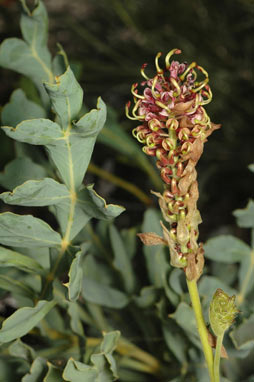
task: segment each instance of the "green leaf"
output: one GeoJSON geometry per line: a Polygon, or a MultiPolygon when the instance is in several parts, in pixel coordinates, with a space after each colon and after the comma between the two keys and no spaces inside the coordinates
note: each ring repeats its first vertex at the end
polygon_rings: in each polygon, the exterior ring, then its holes
{"type": "Polygon", "coordinates": [[[223,280],[224,283],[228,285],[234,285],[234,284],[237,279],[238,275],[239,267],[237,263],[231,263],[212,262],[211,267],[211,274],[218,278],[218,279],[223,280]]]}
{"type": "Polygon", "coordinates": [[[0,266],[3,267],[15,267],[26,272],[28,272],[38,274],[44,274],[45,272],[41,265],[35,260],[34,259],[19,253],[6,248],[0,246],[0,266]]]}
{"type": "Polygon", "coordinates": [[[24,120],[32,119],[37,118],[45,118],[46,116],[45,110],[42,107],[28,99],[22,89],[17,89],[11,94],[10,102],[5,105],[2,110],[1,114],[1,118],[2,124],[9,126],[15,126],[24,120]]]}
{"type": "Polygon", "coordinates": [[[79,316],[79,307],[77,303],[73,302],[69,302],[67,311],[70,317],[70,325],[73,332],[78,335],[84,339],[85,337],[82,323],[79,316]]]}
{"type": "Polygon", "coordinates": [[[56,232],[46,223],[40,219],[34,217],[30,215],[17,215],[10,212],[0,214],[0,244],[16,247],[55,247],[61,245],[61,236],[56,232]]]}
{"type": "Polygon", "coordinates": [[[112,249],[113,249],[114,257],[113,266],[118,270],[121,275],[123,282],[125,291],[130,294],[134,292],[135,286],[135,279],[130,259],[127,254],[121,237],[115,226],[113,224],[109,227],[109,231],[112,249]]]}
{"type": "Polygon", "coordinates": [[[254,163],[253,163],[249,165],[248,166],[249,170],[253,172],[254,172],[254,163]]]}
{"type": "Polygon", "coordinates": [[[200,340],[198,334],[194,312],[192,308],[187,304],[184,302],[180,302],[176,310],[173,314],[170,314],[170,318],[174,319],[177,324],[185,331],[188,337],[196,346],[200,348],[201,347],[200,340]]]}
{"type": "Polygon", "coordinates": [[[164,324],[162,328],[165,341],[167,345],[170,350],[174,355],[178,361],[182,364],[187,362],[186,351],[187,351],[187,347],[186,340],[183,335],[180,331],[179,328],[173,320],[169,320],[164,324]]]}
{"type": "Polygon", "coordinates": [[[124,243],[124,245],[130,259],[133,259],[134,255],[135,256],[137,248],[137,227],[133,227],[126,229],[122,229],[121,232],[122,239],[124,243]]]}
{"type": "Polygon", "coordinates": [[[44,359],[40,357],[39,357],[35,359],[31,366],[30,372],[25,375],[22,379],[21,382],[41,382],[45,376],[47,372],[47,361],[44,359]]]}
{"type": "Polygon", "coordinates": [[[250,247],[241,240],[233,236],[229,235],[222,235],[217,237],[209,239],[204,246],[205,254],[206,257],[212,260],[227,263],[232,263],[242,261],[244,257],[248,256],[250,251],[251,251],[250,247]]]}
{"type": "Polygon", "coordinates": [[[40,179],[45,178],[47,174],[45,168],[33,162],[30,158],[26,157],[20,157],[22,158],[17,158],[10,162],[5,166],[4,171],[0,175],[0,184],[7,189],[12,190],[16,187],[31,179],[37,180],[40,179]]]}
{"type": "MultiPolygon", "coordinates": [[[[72,129],[67,131],[64,135],[64,141],[57,140],[46,146],[52,159],[60,173],[63,180],[68,187],[78,189],[82,182],[90,161],[97,135],[103,126],[106,116],[106,109],[105,105],[101,99],[98,100],[97,108],[84,115],[77,123],[75,123],[72,129]]],[[[71,127],[71,119],[69,123],[71,127]]]]}
{"type": "Polygon", "coordinates": [[[239,273],[238,275],[239,279],[239,293],[237,297],[237,300],[238,304],[244,303],[243,302],[247,295],[252,289],[253,291],[254,283],[254,250],[250,250],[248,256],[245,257],[241,263],[239,273]]]}
{"type": "Polygon", "coordinates": [[[169,283],[171,287],[177,294],[181,296],[184,293],[181,282],[181,278],[184,273],[183,273],[182,269],[176,268],[170,272],[169,281],[169,283]]]}
{"type": "Polygon", "coordinates": [[[114,376],[113,380],[118,379],[116,363],[112,355],[112,353],[115,349],[117,345],[120,335],[120,331],[114,331],[103,334],[104,338],[100,346],[100,354],[94,354],[91,356],[91,360],[94,364],[96,366],[98,375],[96,381],[101,382],[99,381],[111,382],[114,376]]]}
{"type": "MultiPolygon", "coordinates": [[[[50,209],[55,215],[60,225],[60,229],[62,234],[64,235],[68,226],[69,222],[69,217],[71,205],[72,201],[69,198],[58,204],[54,205],[51,206],[50,209]]],[[[75,204],[73,220],[71,227],[69,239],[72,240],[82,229],[89,221],[92,218],[83,211],[78,203],[75,204]]]]}
{"type": "Polygon", "coordinates": [[[19,339],[18,339],[12,343],[9,347],[8,350],[11,356],[22,358],[26,360],[30,363],[35,359],[35,354],[36,354],[33,348],[30,347],[30,346],[23,342],[19,339]]]}
{"type": "MultiPolygon", "coordinates": [[[[159,288],[163,286],[163,281],[161,273],[161,268],[160,264],[162,260],[165,256],[165,252],[162,245],[157,245],[155,246],[144,246],[143,249],[146,261],[146,264],[150,281],[157,287],[159,288]]],[[[142,227],[142,232],[152,232],[156,233],[162,237],[162,229],[160,223],[161,216],[157,210],[149,209],[145,212],[142,227]]]]}
{"type": "Polygon", "coordinates": [[[97,135],[103,126],[106,116],[106,107],[102,100],[98,100],[97,108],[84,115],[81,119],[72,126],[72,118],[77,111],[75,99],[69,99],[61,87],[61,80],[69,90],[77,88],[76,87],[73,75],[70,77],[71,72],[69,68],[63,75],[58,78],[60,82],[55,85],[59,92],[51,90],[52,101],[60,114],[62,123],[66,123],[66,119],[65,112],[68,111],[68,126],[64,125],[61,127],[69,129],[65,132],[58,124],[43,118],[24,121],[14,128],[7,126],[3,126],[2,128],[8,136],[18,141],[38,145],[45,145],[62,178],[67,186],[72,189],[78,189],[82,182],[89,163],[97,135]],[[73,111],[71,105],[73,103],[73,111]],[[65,108],[70,104],[70,107],[65,108]]]}
{"type": "Polygon", "coordinates": [[[120,337],[120,331],[111,331],[113,332],[103,333],[104,338],[100,346],[100,351],[104,353],[108,353],[110,354],[115,350],[120,337]]]}
{"type": "Polygon", "coordinates": [[[235,346],[238,350],[243,350],[250,351],[254,346],[254,314],[253,314],[241,324],[230,332],[230,336],[235,346]]]}
{"type": "Polygon", "coordinates": [[[48,362],[47,364],[48,368],[48,371],[46,375],[43,380],[43,382],[63,382],[62,375],[62,373],[60,369],[56,367],[52,364],[48,362]]]}
{"type": "MultiPolygon", "coordinates": [[[[98,282],[103,284],[110,285],[115,276],[113,273],[112,267],[111,267],[107,264],[103,263],[102,261],[98,261],[98,259],[95,254],[90,254],[90,253],[85,256],[83,263],[83,268],[84,276],[85,276],[98,282]]],[[[91,245],[90,250],[93,248],[91,245]]]]}
{"type": "MultiPolygon", "coordinates": [[[[170,301],[175,305],[177,305],[179,299],[177,295],[171,288],[168,281],[168,275],[171,268],[169,261],[169,252],[167,256],[166,253],[165,246],[161,245],[152,246],[148,246],[144,245],[143,249],[146,260],[146,263],[150,280],[155,287],[159,288],[164,287],[165,292],[170,301]]],[[[160,220],[161,216],[157,210],[152,209],[148,209],[144,215],[144,220],[142,226],[142,232],[152,232],[162,236],[162,229],[160,224],[160,220]]]]}
{"type": "Polygon", "coordinates": [[[199,282],[198,287],[200,296],[202,296],[205,300],[209,302],[212,298],[214,294],[215,291],[220,288],[221,289],[226,293],[230,295],[232,295],[236,294],[236,289],[232,288],[226,284],[221,280],[215,277],[204,275],[199,282]]]}
{"type": "Polygon", "coordinates": [[[88,215],[94,218],[106,220],[110,220],[116,217],[122,213],[125,209],[124,207],[116,205],[111,204],[107,205],[104,199],[97,194],[94,190],[92,185],[88,185],[78,193],[78,199],[77,201],[79,205],[84,211],[88,215]]]}
{"type": "Polygon", "coordinates": [[[144,309],[150,306],[154,305],[158,297],[159,293],[158,294],[158,289],[153,286],[148,286],[142,288],[139,296],[134,296],[133,299],[137,306],[144,309]]]}
{"type": "Polygon", "coordinates": [[[85,299],[96,304],[111,308],[120,309],[126,306],[129,302],[129,298],[122,292],[107,285],[100,283],[88,278],[89,277],[84,277],[83,282],[82,294],[85,299]]]}
{"type": "Polygon", "coordinates": [[[35,297],[35,293],[32,288],[27,285],[23,282],[12,278],[5,275],[0,275],[0,288],[8,291],[14,294],[20,295],[29,298],[32,302],[34,298],[35,297]]]}
{"type": "Polygon", "coordinates": [[[3,322],[2,327],[0,331],[0,342],[4,343],[9,342],[15,339],[23,336],[29,332],[32,328],[38,324],[41,319],[45,317],[47,313],[51,310],[56,303],[55,301],[45,301],[41,300],[34,308],[26,307],[19,309],[3,322]]]}
{"type": "Polygon", "coordinates": [[[36,119],[26,120],[18,124],[15,128],[7,126],[2,126],[2,128],[6,134],[8,136],[18,141],[35,145],[46,145],[51,143],[56,145],[56,143],[62,147],[64,147],[65,141],[64,135],[59,125],[56,123],[48,119],[38,118],[40,119],[36,119]]]}
{"type": "Polygon", "coordinates": [[[254,201],[250,199],[245,209],[238,209],[234,211],[233,212],[234,217],[235,216],[237,220],[237,224],[239,227],[248,228],[254,228],[254,201]]]}
{"type": "Polygon", "coordinates": [[[51,69],[51,57],[47,47],[47,34],[48,22],[47,13],[42,2],[38,1],[33,11],[31,13],[26,5],[25,0],[22,0],[23,12],[21,19],[21,28],[23,37],[25,41],[15,38],[6,39],[1,45],[0,50],[0,65],[9,69],[14,70],[32,79],[37,86],[44,97],[46,96],[45,91],[42,86],[42,81],[45,80],[52,82],[53,80],[53,75],[51,69]]]}
{"type": "MultiPolygon", "coordinates": [[[[73,121],[77,116],[81,108],[83,100],[83,91],[76,79],[72,71],[69,66],[63,75],[56,77],[56,83],[53,84],[45,82],[44,85],[50,97],[51,102],[53,110],[57,115],[61,123],[62,128],[65,130],[70,129],[73,121]]],[[[84,123],[87,125],[87,122],[84,123]]],[[[80,122],[79,120],[78,126],[80,122]]]]}
{"type": "Polygon", "coordinates": [[[81,265],[81,260],[83,256],[84,252],[83,251],[79,251],[75,256],[74,260],[73,260],[68,274],[69,278],[69,282],[64,285],[68,288],[68,296],[70,301],[75,301],[78,299],[81,292],[82,286],[83,271],[81,265]]]}
{"type": "Polygon", "coordinates": [[[96,380],[97,372],[94,366],[89,366],[85,364],[70,358],[68,361],[66,366],[63,372],[63,377],[65,381],[72,382],[95,382],[96,380]]]}
{"type": "Polygon", "coordinates": [[[9,204],[25,206],[47,206],[60,203],[65,199],[71,198],[69,192],[65,185],[61,184],[50,178],[45,178],[42,180],[30,180],[21,185],[16,188],[11,192],[5,192],[0,195],[0,199],[9,204]]]}

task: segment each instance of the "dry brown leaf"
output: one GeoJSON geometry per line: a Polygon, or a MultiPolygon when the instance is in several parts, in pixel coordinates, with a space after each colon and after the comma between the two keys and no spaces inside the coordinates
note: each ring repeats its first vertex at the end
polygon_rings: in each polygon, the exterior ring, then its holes
{"type": "Polygon", "coordinates": [[[165,240],[161,237],[155,233],[151,232],[146,232],[148,233],[137,233],[137,235],[145,245],[151,246],[156,245],[167,245],[167,241],[165,240]]]}

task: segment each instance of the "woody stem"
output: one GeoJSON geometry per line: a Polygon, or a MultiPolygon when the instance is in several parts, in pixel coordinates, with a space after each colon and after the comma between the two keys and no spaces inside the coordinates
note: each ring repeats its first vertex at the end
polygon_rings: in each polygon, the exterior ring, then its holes
{"type": "Polygon", "coordinates": [[[190,297],[192,305],[194,311],[198,330],[205,357],[207,364],[208,369],[210,378],[210,382],[215,382],[214,376],[213,363],[213,355],[211,346],[209,345],[208,338],[207,330],[204,319],[201,306],[198,290],[196,280],[192,280],[190,281],[186,279],[190,297]]]}

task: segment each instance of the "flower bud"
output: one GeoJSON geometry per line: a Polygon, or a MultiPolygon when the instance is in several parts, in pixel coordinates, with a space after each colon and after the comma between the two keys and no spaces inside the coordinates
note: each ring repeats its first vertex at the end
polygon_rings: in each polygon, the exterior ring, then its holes
{"type": "Polygon", "coordinates": [[[213,331],[216,336],[222,335],[232,324],[236,315],[239,311],[237,309],[235,303],[235,296],[230,297],[221,289],[217,289],[214,295],[210,304],[209,313],[210,323],[213,331]]]}

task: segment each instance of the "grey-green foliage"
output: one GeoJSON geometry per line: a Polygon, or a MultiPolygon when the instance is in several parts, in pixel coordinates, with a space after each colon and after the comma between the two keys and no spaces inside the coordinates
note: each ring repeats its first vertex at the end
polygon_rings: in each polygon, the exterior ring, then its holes
{"type": "MultiPolygon", "coordinates": [[[[66,327],[58,312],[59,306],[64,306],[68,311],[70,323],[63,336],[77,342],[75,349],[80,351],[79,361],[85,344],[85,339],[77,302],[82,291],[83,279],[82,257],[87,253],[89,245],[80,241],[75,247],[71,242],[92,218],[111,221],[125,209],[116,205],[107,205],[104,199],[95,192],[92,185],[84,186],[83,181],[93,150],[96,139],[104,125],[106,118],[106,106],[102,100],[98,99],[97,107],[84,115],[80,115],[83,102],[83,91],[69,66],[56,65],[58,58],[53,60],[47,46],[48,20],[47,13],[42,0],[35,1],[34,10],[30,10],[25,0],[21,0],[22,12],[20,25],[23,39],[11,38],[5,40],[0,46],[0,65],[25,75],[33,81],[39,91],[41,98],[41,106],[27,98],[23,90],[19,89],[14,91],[8,104],[3,108],[1,116],[3,131],[19,145],[24,144],[44,147],[50,163],[45,165],[45,158],[40,162],[41,155],[26,156],[29,150],[17,150],[21,155],[8,164],[0,175],[0,184],[8,190],[0,195],[1,200],[8,205],[28,207],[48,207],[55,216],[57,223],[54,228],[41,218],[28,214],[17,214],[14,207],[7,207],[11,211],[0,214],[0,263],[0,291],[11,292],[16,301],[16,311],[4,321],[0,330],[0,344],[10,343],[9,354],[16,359],[23,359],[20,370],[27,371],[22,378],[22,382],[48,381],[62,381],[63,366],[54,365],[19,339],[28,333],[40,333],[53,339],[51,331],[66,327]],[[42,248],[48,249],[50,268],[42,266],[49,261],[36,261],[37,251],[39,256],[42,248]],[[57,279],[66,273],[70,280],[62,285],[57,279]],[[53,112],[53,120],[48,118],[49,111],[48,104],[53,112]],[[48,317],[54,317],[52,323],[44,325],[49,321],[48,317]],[[59,326],[54,327],[54,322],[59,322],[59,326]],[[58,73],[53,73],[56,66],[58,73]],[[64,70],[59,74],[61,66],[64,70]]],[[[92,368],[100,381],[107,381],[116,378],[116,366],[112,354],[119,338],[120,332],[106,333],[101,346],[101,352],[91,355],[92,368]]],[[[75,381],[75,372],[69,367],[64,370],[68,381],[75,381]]],[[[62,345],[55,341],[56,348],[62,345]]],[[[71,341],[67,349],[73,346],[71,341]]],[[[70,351],[66,356],[72,356],[70,351]]]]}

